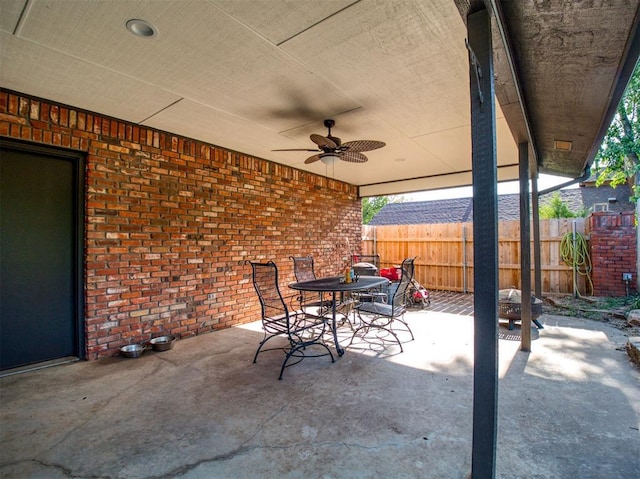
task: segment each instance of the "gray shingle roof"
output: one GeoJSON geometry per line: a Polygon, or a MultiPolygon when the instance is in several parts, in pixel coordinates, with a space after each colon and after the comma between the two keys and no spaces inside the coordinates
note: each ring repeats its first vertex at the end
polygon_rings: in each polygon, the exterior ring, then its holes
{"type": "MultiPolygon", "coordinates": [[[[469,222],[473,220],[472,216],[473,198],[456,198],[449,199],[402,203],[391,203],[384,206],[374,217],[369,225],[428,224],[469,222]]],[[[572,189],[560,190],[561,199],[567,204],[572,211],[578,212],[586,206],[591,209],[597,204],[606,204],[610,211],[626,211],[633,210],[634,206],[629,202],[630,188],[626,185],[621,185],[614,189],[608,186],[594,187],[583,187],[572,189]],[[610,203],[609,198],[616,198],[617,201],[610,203]]],[[[498,216],[500,221],[519,220],[519,194],[498,196],[498,216]]],[[[540,197],[541,206],[549,201],[553,193],[549,193],[540,197]]]]}

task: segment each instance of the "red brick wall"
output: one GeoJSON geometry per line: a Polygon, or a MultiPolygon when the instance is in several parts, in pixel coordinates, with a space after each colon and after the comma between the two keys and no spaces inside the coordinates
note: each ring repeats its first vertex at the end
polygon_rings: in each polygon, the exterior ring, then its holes
{"type": "Polygon", "coordinates": [[[163,332],[187,337],[259,319],[259,308],[250,278],[250,267],[244,264],[246,259],[274,260],[279,265],[282,290],[293,280],[290,255],[313,254],[319,274],[338,274],[347,255],[346,244],[361,245],[361,208],[356,187],[271,162],[236,153],[209,144],[46,101],[0,90],[0,137],[9,137],[86,152],[86,266],[86,352],[89,359],[117,354],[120,345],[147,340],[163,332]]]}
{"type": "Polygon", "coordinates": [[[625,284],[622,280],[622,273],[632,273],[633,280],[630,285],[631,291],[635,290],[636,279],[636,229],[634,225],[634,211],[621,213],[607,212],[593,212],[587,220],[587,231],[590,237],[590,250],[592,265],[592,278],[595,296],[622,296],[626,295],[625,284]]]}

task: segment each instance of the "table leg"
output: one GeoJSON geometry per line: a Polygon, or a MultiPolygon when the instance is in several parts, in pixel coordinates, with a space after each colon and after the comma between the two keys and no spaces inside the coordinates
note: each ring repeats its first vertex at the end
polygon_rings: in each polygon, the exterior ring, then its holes
{"type": "Polygon", "coordinates": [[[337,332],[336,309],[337,305],[336,300],[336,294],[335,290],[332,294],[332,327],[334,339],[336,350],[339,356],[342,356],[344,353],[344,349],[340,345],[338,339],[337,332]]]}

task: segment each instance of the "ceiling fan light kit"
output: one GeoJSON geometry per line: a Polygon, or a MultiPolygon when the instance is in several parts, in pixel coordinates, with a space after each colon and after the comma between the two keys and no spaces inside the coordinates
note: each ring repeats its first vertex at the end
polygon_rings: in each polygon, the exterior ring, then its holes
{"type": "Polygon", "coordinates": [[[320,161],[326,165],[332,165],[335,161],[340,159],[341,158],[337,155],[333,153],[327,153],[329,154],[324,154],[320,155],[320,161]]]}
{"type": "Polygon", "coordinates": [[[306,159],[304,163],[308,164],[320,161],[327,165],[331,165],[337,160],[358,163],[368,162],[368,158],[360,152],[375,150],[386,146],[386,143],[374,140],[359,140],[342,143],[340,138],[331,135],[331,128],[335,125],[335,121],[327,118],[324,122],[324,126],[328,129],[328,133],[326,137],[316,134],[310,135],[310,139],[319,147],[316,149],[280,149],[271,151],[317,151],[319,152],[306,159]]]}

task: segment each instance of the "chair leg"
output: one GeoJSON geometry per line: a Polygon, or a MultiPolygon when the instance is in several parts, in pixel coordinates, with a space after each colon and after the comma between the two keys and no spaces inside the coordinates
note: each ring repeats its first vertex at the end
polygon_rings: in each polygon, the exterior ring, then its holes
{"type": "Polygon", "coordinates": [[[260,353],[262,347],[266,342],[269,338],[267,338],[262,341],[261,341],[257,350],[254,356],[253,363],[255,364],[257,361],[258,354],[260,353]]]}
{"type": "Polygon", "coordinates": [[[287,366],[287,363],[290,358],[295,352],[299,350],[304,349],[304,345],[302,345],[297,347],[293,348],[288,352],[287,353],[284,361],[281,367],[280,373],[278,379],[282,381],[284,371],[287,366]]]}
{"type": "MultiPolygon", "coordinates": [[[[335,359],[331,351],[328,346],[321,342],[315,342],[313,343],[307,343],[301,344],[293,348],[287,352],[285,359],[281,367],[280,373],[278,379],[282,381],[284,371],[287,366],[287,363],[292,356],[298,351],[305,350],[307,346],[314,345],[318,345],[324,347],[327,351],[327,352],[331,359],[331,362],[334,363],[335,359]]],[[[300,361],[303,359],[301,357],[300,361]]],[[[327,355],[323,354],[322,356],[327,355]]]]}
{"type": "Polygon", "coordinates": [[[404,325],[406,329],[410,334],[411,338],[411,340],[414,340],[415,339],[411,329],[408,324],[405,320],[399,317],[398,318],[394,318],[394,321],[397,321],[404,325]]]}
{"type": "Polygon", "coordinates": [[[364,336],[372,329],[376,329],[384,331],[392,335],[400,348],[400,352],[403,353],[403,347],[401,342],[399,338],[395,332],[390,328],[390,323],[383,325],[378,325],[372,322],[376,320],[376,318],[374,318],[369,322],[364,321],[360,315],[360,320],[361,324],[353,333],[351,340],[349,344],[353,344],[353,340],[357,335],[360,330],[365,330],[364,336]]]}
{"type": "Polygon", "coordinates": [[[280,334],[275,334],[264,338],[260,343],[258,348],[254,356],[253,363],[256,363],[257,361],[258,354],[262,351],[263,346],[271,339],[275,337],[282,335],[280,334]]]}

